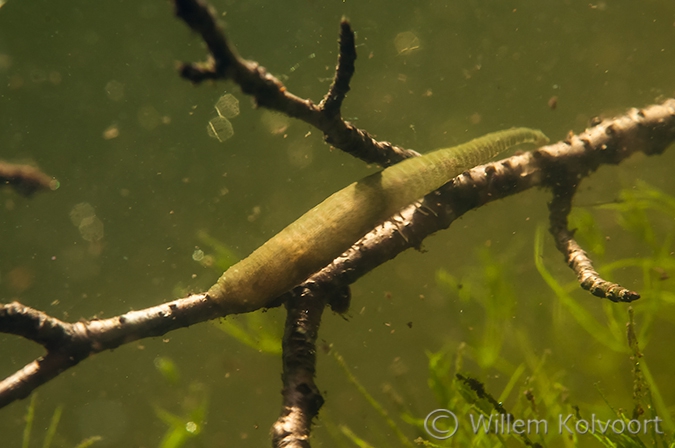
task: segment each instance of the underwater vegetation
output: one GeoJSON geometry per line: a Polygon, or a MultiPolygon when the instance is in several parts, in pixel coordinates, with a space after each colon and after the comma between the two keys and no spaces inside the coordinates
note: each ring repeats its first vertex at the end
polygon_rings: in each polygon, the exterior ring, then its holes
{"type": "MultiPolygon", "coordinates": [[[[672,96],[670,80],[657,75],[674,60],[658,37],[671,35],[670,15],[656,12],[656,2],[633,7],[604,4],[572,6],[482,5],[472,2],[402,2],[395,8],[374,2],[347,2],[345,9],[314,1],[282,20],[291,3],[229,2],[213,22],[228,22],[242,55],[259,55],[268,70],[309,104],[413,149],[444,147],[508,126],[533,125],[560,139],[573,126],[610,137],[610,148],[595,145],[577,171],[555,157],[556,149],[522,154],[455,178],[469,204],[495,203],[452,222],[466,210],[454,201],[441,213],[418,203],[420,215],[443,217],[449,208],[452,228],[436,239],[408,238],[406,210],[387,223],[395,237],[426,253],[409,251],[378,269],[365,268],[328,299],[335,316],[325,313],[319,336],[300,357],[289,357],[288,343],[319,333],[299,324],[313,304],[300,301],[314,284],[304,285],[281,307],[239,316],[188,313],[209,309],[205,292],[222,273],[322,199],[373,170],[322,144],[323,128],[248,107],[246,94],[190,88],[172,72],[172,60],[194,60],[206,45],[184,29],[174,34],[171,12],[151,2],[89,6],[82,1],[54,20],[61,8],[29,8],[13,1],[1,3],[0,75],[6,74],[11,117],[0,124],[7,157],[27,157],[60,178],[59,192],[27,202],[4,189],[0,275],[3,303],[2,368],[9,374],[31,360],[64,362],[51,373],[61,376],[26,404],[28,381],[4,381],[15,394],[0,428],[15,444],[51,446],[257,446],[270,441],[266,423],[280,417],[274,435],[312,433],[312,444],[330,446],[672,446],[673,422],[670,346],[673,324],[672,197],[638,179],[647,179],[667,191],[673,152],[646,158],[664,148],[612,136],[618,128],[590,117],[672,96]],[[608,303],[580,290],[543,229],[546,194],[532,189],[507,201],[496,201],[528,175],[526,160],[553,160],[549,181],[532,185],[554,187],[596,168],[597,155],[603,166],[582,189],[601,191],[573,207],[569,225],[602,277],[637,292],[604,296],[633,303],[608,303]],[[327,30],[348,9],[358,27],[359,70],[343,112],[339,111],[346,84],[319,103],[335,63],[335,42],[318,50],[327,30]],[[287,432],[288,400],[279,408],[280,372],[284,401],[295,391],[313,393],[305,423],[287,432]],[[35,326],[91,336],[89,349],[44,340],[35,326]],[[302,387],[287,382],[290,367],[311,358],[302,387]],[[284,37],[272,43],[259,37],[269,31],[284,37]],[[69,367],[96,353],[97,361],[69,367]],[[18,26],[36,18],[44,27],[18,26]],[[282,347],[282,314],[288,315],[282,347]],[[621,168],[605,167],[621,160],[621,168]]],[[[180,66],[197,77],[211,75],[209,62],[180,66]]],[[[571,134],[554,147],[586,147],[585,136],[571,134]]],[[[383,166],[409,151],[385,146],[383,166]]],[[[649,107],[624,114],[637,125],[649,107]]],[[[652,122],[647,140],[658,141],[658,122],[652,122]]],[[[349,39],[348,22],[341,21],[341,42],[349,39]]],[[[358,244],[352,254],[369,253],[367,245],[358,244]]]]}
{"type": "MultiPolygon", "coordinates": [[[[672,255],[675,230],[669,223],[675,220],[675,198],[643,182],[638,182],[635,188],[621,190],[616,202],[576,208],[570,218],[570,225],[596,259],[598,270],[604,278],[612,279],[615,272],[628,267],[642,271],[641,300],[624,308],[604,301],[599,315],[588,309],[586,293],[580,292],[577,281],[562,282],[546,267],[544,253],[545,228],[538,225],[531,250],[533,263],[548,289],[548,299],[559,302],[550,332],[561,332],[565,320],[574,320],[577,331],[557,339],[559,343],[540,350],[533,328],[519,328],[509,321],[518,307],[517,291],[525,289],[508,266],[486,246],[477,250],[477,264],[471,267],[467,276],[459,279],[441,267],[436,272],[436,287],[449,298],[455,297],[463,307],[480,309],[480,322],[461,322],[474,327],[469,339],[449,341],[441,347],[423,349],[427,359],[427,386],[437,411],[451,411],[457,419],[440,418],[433,429],[430,424],[433,409],[424,410],[403,399],[408,382],[404,375],[399,385],[383,384],[380,393],[369,392],[339,352],[339,341],[324,347],[324,351],[370,410],[369,423],[378,427],[365,432],[341,421],[328,404],[318,417],[319,440],[328,437],[331,446],[348,447],[392,446],[388,433],[402,446],[458,447],[531,446],[672,447],[675,442],[675,415],[661,386],[672,394],[671,384],[657,384],[653,369],[670,371],[672,363],[668,356],[654,356],[648,349],[651,342],[652,324],[661,319],[672,322],[674,318],[675,286],[669,278],[675,271],[672,255]],[[608,361],[624,359],[607,369],[629,387],[609,398],[604,389],[614,382],[606,377],[586,378],[587,386],[578,388],[567,382],[568,375],[561,366],[575,361],[566,346],[589,343],[589,338],[600,346],[608,361]],[[602,227],[613,220],[637,242],[650,248],[651,256],[603,260],[608,248],[602,227]]],[[[261,311],[233,320],[227,319],[217,323],[218,327],[241,343],[259,352],[279,356],[281,344],[281,329],[261,311]]],[[[528,250],[526,246],[516,243],[506,258],[513,258],[528,250]]],[[[212,243],[214,252],[229,255],[218,242],[202,235],[202,240],[212,243]]]]}

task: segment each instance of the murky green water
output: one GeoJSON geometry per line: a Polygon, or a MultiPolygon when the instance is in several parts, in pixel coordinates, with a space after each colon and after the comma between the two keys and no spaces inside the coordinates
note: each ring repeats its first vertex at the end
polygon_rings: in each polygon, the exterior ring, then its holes
{"type": "MultiPolygon", "coordinates": [[[[243,257],[291,221],[337,189],[373,170],[328,146],[310,126],[259,110],[231,82],[193,87],[175,75],[174,61],[203,59],[203,44],[172,16],[171,6],[163,1],[61,2],[7,0],[0,8],[0,159],[35,163],[62,182],[60,190],[27,200],[6,190],[0,191],[0,301],[17,300],[68,320],[113,315],[172,299],[185,292],[204,290],[218,274],[194,260],[196,251],[213,252],[198,236],[203,230],[243,257]],[[240,114],[229,119],[234,134],[221,142],[208,133],[209,121],[220,115],[214,106],[226,92],[239,99],[240,114]]],[[[675,4],[671,0],[632,2],[344,1],[223,1],[214,3],[240,53],[263,64],[297,95],[319,101],[331,81],[340,16],[348,16],[357,32],[358,68],[342,114],[379,137],[421,151],[456,143],[512,125],[540,128],[556,141],[570,130],[581,131],[592,116],[613,114],[675,95],[675,4]]],[[[425,253],[407,252],[354,285],[350,321],[326,313],[320,337],[344,355],[354,374],[400,423],[397,404],[383,388],[392,387],[418,419],[440,406],[427,386],[427,351],[455,350],[463,340],[479,354],[497,299],[481,307],[480,291],[487,265],[503,267],[506,284],[499,290],[512,301],[493,328],[501,338],[500,362],[484,368],[468,354],[462,369],[480,379],[499,397],[515,368],[524,362],[529,370],[516,384],[523,388],[537,361],[545,357],[545,372],[583,412],[609,412],[598,389],[615,408],[633,409],[630,354],[613,351],[584,329],[540,277],[534,265],[534,234],[546,218],[546,192],[532,191],[473,212],[427,241],[425,253]],[[462,301],[436,284],[439,268],[478,286],[472,300],[462,301]]],[[[105,437],[96,446],[157,447],[168,429],[154,410],[159,407],[181,416],[208,395],[207,424],[187,446],[268,446],[268,430],[280,410],[280,363],[277,357],[256,353],[207,323],[153,340],[145,340],[93,357],[38,390],[32,446],[39,446],[56,406],[65,406],[53,446],[73,446],[94,433],[105,437]],[[165,380],[155,367],[157,357],[171,358],[181,374],[178,384],[165,380]]],[[[653,255],[653,249],[620,226],[617,215],[594,205],[616,201],[619,190],[643,181],[675,196],[673,148],[661,157],[635,157],[618,167],[605,167],[583,184],[576,201],[594,216],[608,247],[600,262],[653,255]]],[[[327,400],[316,428],[314,446],[351,446],[335,425],[345,425],[375,446],[398,446],[391,430],[353,387],[332,358],[320,352],[318,383],[327,400]]],[[[675,312],[666,295],[647,297],[636,304],[637,324],[651,328],[640,344],[666,407],[675,404],[671,354],[675,312]]],[[[39,355],[41,349],[14,337],[0,336],[0,372],[4,377],[39,355]]],[[[27,399],[0,410],[1,446],[20,446],[27,399]]],[[[606,330],[608,311],[624,324],[626,306],[611,307],[574,288],[572,295],[606,330]]],[[[574,279],[547,236],[544,260],[556,279],[565,285],[574,279]]],[[[626,286],[640,290],[648,273],[630,267],[613,273],[626,286]]],[[[672,231],[672,220],[650,215],[656,242],[672,231]]],[[[660,289],[674,293],[673,267],[665,265],[660,289]]],[[[420,434],[399,423],[411,440],[420,434]]],[[[280,322],[283,314],[277,309],[269,314],[280,322]]],[[[579,446],[595,446],[589,436],[579,446]]]]}

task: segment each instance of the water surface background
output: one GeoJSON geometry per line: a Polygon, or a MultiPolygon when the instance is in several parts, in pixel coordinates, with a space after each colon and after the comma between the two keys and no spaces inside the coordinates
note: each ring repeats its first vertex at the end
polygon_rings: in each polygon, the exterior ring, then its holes
{"type": "MultiPolygon", "coordinates": [[[[19,301],[67,320],[112,316],[206,289],[219,274],[192,259],[195,251],[214,252],[198,235],[204,231],[243,257],[332,192],[375,170],[324,144],[319,131],[258,109],[230,82],[194,87],[176,75],[175,61],[204,59],[204,44],[172,15],[171,5],[163,1],[60,2],[7,0],[0,9],[0,159],[33,163],[60,180],[60,189],[28,200],[6,190],[0,191],[0,301],[19,301]],[[207,134],[207,122],[217,115],[213,105],[226,91],[239,98],[241,113],[231,120],[235,135],[222,143],[207,134]],[[70,218],[74,206],[88,202],[101,224],[87,240],[70,218]]],[[[675,95],[675,3],[669,0],[636,2],[516,1],[226,1],[213,2],[241,56],[259,61],[294,93],[318,102],[328,88],[336,58],[338,23],[345,14],[357,32],[358,67],[342,114],[377,137],[423,152],[513,126],[541,128],[554,140],[584,129],[595,115],[609,116],[675,95]]],[[[633,384],[629,354],[611,351],[577,323],[535,271],[533,252],[535,230],[546,222],[548,193],[531,191],[475,211],[426,241],[424,253],[409,251],[355,283],[349,321],[327,311],[319,337],[340,352],[362,384],[396,417],[398,408],[389,391],[393,387],[419,419],[439,406],[427,386],[427,351],[448,350],[452,357],[461,341],[479,347],[489,313],[475,301],[463,302],[436,283],[438,269],[481,283],[486,258],[505,269],[510,293],[517,297],[498,330],[503,336],[500,365],[483,368],[469,356],[463,367],[499,395],[515,367],[526,361],[524,343],[538,357],[546,357],[546,370],[582,410],[609,412],[598,389],[615,408],[632,409],[633,384]]],[[[65,406],[54,446],[72,446],[93,433],[106,437],[97,446],[158,446],[168,427],[154,413],[157,406],[180,415],[203,390],[209,397],[207,424],[191,446],[265,446],[280,407],[280,359],[243,345],[208,323],[97,355],[39,389],[33,443],[38,446],[56,406],[65,406]],[[154,367],[157,357],[171,358],[181,373],[179,384],[169,384],[154,367]]],[[[602,261],[651,256],[651,248],[626,232],[615,214],[595,206],[616,201],[620,191],[643,181],[675,196],[675,150],[658,157],[635,156],[618,167],[604,167],[582,184],[576,203],[594,216],[608,244],[602,261]]],[[[331,356],[319,354],[318,383],[327,400],[315,431],[314,446],[350,446],[346,439],[330,435],[330,425],[345,425],[378,447],[398,443],[387,426],[347,379],[331,356]]],[[[674,303],[650,296],[634,305],[637,313],[660,306],[644,344],[645,357],[667,406],[675,404],[672,350],[675,320],[674,303]]],[[[0,374],[6,376],[41,354],[41,348],[15,337],[0,335],[0,374]]],[[[2,446],[20,446],[27,399],[0,410],[2,446]]],[[[573,278],[547,235],[544,261],[557,280],[567,285],[573,278]]],[[[583,291],[571,295],[602,323],[607,306],[583,291]]],[[[626,286],[640,290],[644,273],[634,267],[613,273],[626,286]]],[[[673,220],[654,218],[655,239],[664,240],[673,220]]],[[[280,326],[284,313],[275,309],[267,315],[280,326]]],[[[662,290],[675,291],[673,279],[663,279],[662,290]]],[[[625,323],[626,306],[614,305],[625,323]]],[[[411,440],[417,434],[400,422],[411,440]]]]}

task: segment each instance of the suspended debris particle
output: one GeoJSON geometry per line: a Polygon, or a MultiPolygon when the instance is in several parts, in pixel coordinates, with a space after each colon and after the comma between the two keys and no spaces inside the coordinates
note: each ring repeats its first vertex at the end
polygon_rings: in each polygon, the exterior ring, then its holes
{"type": "Polygon", "coordinates": [[[47,80],[47,73],[40,69],[35,69],[31,71],[29,75],[32,82],[36,84],[40,84],[47,80]]]}
{"type": "Polygon", "coordinates": [[[103,133],[103,138],[106,140],[110,140],[118,137],[119,135],[119,129],[116,124],[111,124],[103,133]]]}
{"type": "Polygon", "coordinates": [[[195,261],[199,262],[204,259],[205,254],[204,253],[202,250],[197,248],[193,253],[192,255],[192,259],[195,261]]]}
{"type": "Polygon", "coordinates": [[[88,203],[84,202],[75,205],[71,210],[69,215],[72,223],[77,227],[79,227],[83,220],[87,218],[95,216],[95,211],[93,207],[88,203]]]}
{"type": "Polygon", "coordinates": [[[276,135],[283,134],[288,128],[290,121],[286,116],[278,113],[267,111],[263,111],[263,113],[261,116],[261,121],[265,127],[271,134],[276,135]]]}
{"type": "Polygon", "coordinates": [[[94,208],[88,203],[84,202],[76,205],[72,208],[69,215],[72,223],[77,227],[83,239],[89,242],[96,242],[101,240],[104,235],[104,226],[102,221],[96,216],[94,208]]]}
{"type": "Polygon", "coordinates": [[[259,217],[261,213],[261,207],[259,206],[254,206],[250,215],[247,216],[247,221],[252,222],[256,221],[259,217]]]}
{"type": "Polygon", "coordinates": [[[394,44],[399,55],[406,55],[420,49],[420,42],[418,37],[413,33],[409,31],[398,33],[394,40],[394,44]]]}
{"type": "Polygon", "coordinates": [[[558,97],[556,96],[552,96],[548,101],[548,106],[551,110],[555,110],[557,107],[558,101],[558,97]]]}
{"type": "Polygon", "coordinates": [[[104,224],[99,218],[95,216],[91,216],[83,219],[78,228],[82,237],[86,241],[91,242],[95,242],[99,241],[103,239],[104,233],[104,224]]]}
{"type": "Polygon", "coordinates": [[[15,293],[21,293],[29,289],[34,284],[35,276],[35,272],[30,268],[26,266],[19,266],[8,272],[6,276],[6,282],[10,290],[15,293]]]}
{"type": "Polygon", "coordinates": [[[53,71],[49,73],[49,81],[54,85],[58,85],[60,84],[62,80],[62,76],[59,72],[55,71],[53,71]]]}
{"type": "Polygon", "coordinates": [[[210,137],[215,138],[221,143],[229,139],[234,135],[234,131],[232,125],[228,119],[222,116],[218,116],[210,120],[207,126],[207,132],[210,137]]]}
{"type": "Polygon", "coordinates": [[[312,163],[313,159],[313,150],[312,145],[305,141],[296,141],[295,143],[289,144],[287,151],[289,163],[293,166],[299,168],[304,168],[308,166],[312,163]]]}
{"type": "Polygon", "coordinates": [[[147,130],[150,131],[154,130],[161,122],[161,117],[158,111],[151,105],[147,105],[140,108],[137,114],[138,121],[141,126],[142,127],[147,130]]]}
{"type": "Polygon", "coordinates": [[[240,111],[239,106],[239,101],[234,95],[227,93],[220,97],[215,106],[216,110],[221,117],[229,118],[233,118],[239,115],[240,111]]]}
{"type": "Polygon", "coordinates": [[[124,88],[123,84],[115,80],[111,80],[106,84],[105,89],[107,95],[110,100],[117,102],[123,100],[125,95],[124,88]]]}
{"type": "MultiPolygon", "coordinates": [[[[10,56],[7,54],[0,53],[0,73],[4,73],[10,68],[12,64],[12,60],[10,56]]],[[[2,1],[3,0],[0,0],[0,6],[2,2],[2,1]]]]}

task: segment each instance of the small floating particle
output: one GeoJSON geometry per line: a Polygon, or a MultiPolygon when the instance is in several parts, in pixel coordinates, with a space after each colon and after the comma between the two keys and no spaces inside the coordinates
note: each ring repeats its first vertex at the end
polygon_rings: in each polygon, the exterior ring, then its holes
{"type": "Polygon", "coordinates": [[[119,129],[117,125],[115,124],[111,124],[103,133],[103,138],[106,140],[110,140],[118,137],[119,135],[119,129]]]}
{"type": "Polygon", "coordinates": [[[239,115],[240,112],[238,99],[234,95],[227,93],[220,97],[215,106],[215,108],[219,115],[226,118],[233,118],[239,115]]]}
{"type": "Polygon", "coordinates": [[[555,110],[557,108],[558,100],[558,96],[552,96],[548,101],[548,106],[551,110],[555,110]]]}
{"type": "Polygon", "coordinates": [[[218,116],[210,120],[207,126],[207,132],[210,137],[215,138],[221,143],[229,139],[234,135],[234,131],[232,125],[228,119],[222,116],[218,116]]]}
{"type": "Polygon", "coordinates": [[[394,44],[399,55],[406,55],[420,49],[420,43],[419,39],[415,34],[410,31],[398,33],[394,40],[394,44]]]}

